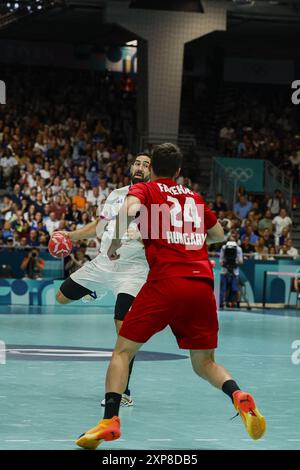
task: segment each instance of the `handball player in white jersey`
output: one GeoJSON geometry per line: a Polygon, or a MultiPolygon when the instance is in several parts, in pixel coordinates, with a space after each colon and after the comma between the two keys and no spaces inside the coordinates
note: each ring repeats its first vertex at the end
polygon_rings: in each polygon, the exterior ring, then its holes
{"type": "MultiPolygon", "coordinates": [[[[144,246],[139,239],[139,234],[136,224],[132,223],[127,234],[123,238],[121,247],[119,251],[119,258],[112,261],[108,258],[107,253],[114,235],[116,219],[117,215],[123,204],[129,190],[130,185],[122,188],[113,190],[108,197],[98,219],[80,229],[70,232],[61,232],[72,241],[96,237],[101,238],[100,253],[91,261],[86,263],[80,268],[69,276],[62,284],[56,296],[57,301],[61,304],[67,304],[80,299],[91,300],[103,297],[108,291],[112,291],[116,298],[114,317],[117,333],[119,332],[126,314],[147,278],[149,268],[145,256],[144,246]]],[[[131,167],[131,176],[132,184],[149,181],[150,177],[151,156],[146,152],[137,155],[131,167]]],[[[132,406],[133,402],[130,396],[129,383],[133,362],[132,360],[127,386],[122,397],[122,406],[132,406]]],[[[102,405],[106,405],[103,400],[102,405]]]]}

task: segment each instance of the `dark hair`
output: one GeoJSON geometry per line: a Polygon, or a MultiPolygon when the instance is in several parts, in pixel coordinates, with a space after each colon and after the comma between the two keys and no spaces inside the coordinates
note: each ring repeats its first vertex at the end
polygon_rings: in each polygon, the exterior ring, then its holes
{"type": "Polygon", "coordinates": [[[182,155],[180,149],[175,145],[171,143],[165,143],[156,146],[153,151],[152,158],[152,166],[154,173],[158,176],[173,177],[182,165],[182,155]]]}

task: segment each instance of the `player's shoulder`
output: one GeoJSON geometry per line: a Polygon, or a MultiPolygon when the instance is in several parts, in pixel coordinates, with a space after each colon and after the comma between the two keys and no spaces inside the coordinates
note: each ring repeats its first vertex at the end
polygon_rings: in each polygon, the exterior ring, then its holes
{"type": "Polygon", "coordinates": [[[119,198],[127,196],[130,186],[128,186],[130,185],[115,189],[109,194],[107,200],[112,201],[117,201],[119,198]]]}
{"type": "Polygon", "coordinates": [[[196,201],[200,203],[204,203],[204,201],[202,197],[199,193],[194,191],[190,188],[189,187],[182,184],[174,181],[174,187],[178,192],[179,194],[183,194],[188,197],[193,197],[196,201]]]}
{"type": "Polygon", "coordinates": [[[111,194],[115,195],[117,197],[122,195],[126,195],[128,193],[130,186],[129,185],[119,188],[113,190],[111,194]]]}
{"type": "Polygon", "coordinates": [[[196,201],[199,203],[203,203],[202,204],[205,202],[202,196],[198,193],[194,191],[191,191],[191,193],[196,201]]]}
{"type": "Polygon", "coordinates": [[[130,186],[129,190],[129,194],[133,194],[137,193],[141,191],[146,191],[148,186],[152,183],[150,182],[141,182],[139,183],[135,183],[134,185],[130,186]]]}

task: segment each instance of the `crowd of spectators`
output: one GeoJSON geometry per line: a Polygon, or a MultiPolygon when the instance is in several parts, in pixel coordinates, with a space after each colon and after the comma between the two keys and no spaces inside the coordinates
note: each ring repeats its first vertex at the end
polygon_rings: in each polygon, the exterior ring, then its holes
{"type": "Polygon", "coordinates": [[[298,123],[299,117],[299,111],[296,106],[292,105],[290,98],[286,93],[286,86],[284,91],[279,87],[256,86],[253,90],[249,84],[246,88],[236,85],[235,90],[233,106],[226,115],[231,117],[223,119],[223,123],[219,128],[219,151],[223,156],[263,159],[268,160],[283,171],[292,180],[296,189],[300,190],[300,136],[298,123]]]}
{"type": "Polygon", "coordinates": [[[298,251],[294,246],[291,236],[292,228],[292,221],[288,213],[287,204],[279,190],[275,191],[273,196],[256,197],[246,193],[245,189],[242,187],[238,189],[237,200],[232,210],[229,210],[222,194],[217,194],[215,200],[209,203],[210,207],[216,214],[224,229],[225,235],[225,240],[234,240],[242,248],[244,256],[250,256],[256,259],[261,260],[266,259],[270,260],[275,259],[273,255],[283,255],[296,259],[299,255],[298,251]]]}
{"type": "MultiPolygon", "coordinates": [[[[82,226],[95,218],[99,209],[112,190],[128,184],[130,177],[129,171],[133,156],[129,149],[133,142],[135,131],[135,95],[134,86],[128,87],[128,81],[123,77],[118,80],[114,75],[107,72],[80,71],[22,66],[2,66],[1,77],[8,84],[7,105],[0,105],[0,246],[40,248],[47,247],[49,238],[55,229],[73,230],[82,226]]],[[[91,240],[88,244],[80,246],[85,258],[89,256],[86,252],[97,247],[97,240],[91,240]]],[[[74,269],[74,265],[81,256],[76,254],[69,264],[68,269],[74,269]]]]}
{"type": "MultiPolygon", "coordinates": [[[[135,127],[135,100],[134,87],[124,87],[124,82],[107,73],[84,71],[74,71],[24,67],[20,69],[7,67],[3,69],[3,77],[10,86],[7,105],[0,106],[0,246],[30,248],[34,256],[27,254],[23,261],[24,270],[31,271],[35,269],[35,276],[42,275],[43,263],[39,262],[39,252],[46,248],[51,234],[56,230],[75,230],[95,219],[111,190],[130,184],[130,166],[134,158],[130,150],[135,127]]],[[[258,260],[276,254],[285,254],[296,257],[298,253],[291,239],[291,220],[286,211],[286,205],[279,191],[272,197],[261,200],[247,195],[241,187],[233,211],[229,211],[221,194],[209,205],[217,214],[225,230],[226,239],[235,238],[245,254],[253,254],[258,260]]],[[[264,153],[273,143],[267,139],[262,143],[260,134],[248,129],[237,146],[237,155],[270,157],[270,153],[264,153]],[[254,139],[249,147],[246,140],[250,133],[254,139]]],[[[75,251],[66,263],[66,272],[70,273],[94,256],[100,240],[93,239],[83,243],[78,243],[75,251]]],[[[233,150],[239,131],[229,123],[220,134],[225,153],[233,150]]],[[[177,181],[200,193],[200,186],[185,176],[180,176],[177,181]]],[[[294,164],[298,165],[298,154],[288,141],[286,146],[293,152],[294,164]]],[[[289,131],[289,120],[282,117],[280,125],[284,127],[287,135],[289,131]]],[[[273,157],[278,149],[278,144],[273,150],[273,157]]]]}
{"type": "MultiPolygon", "coordinates": [[[[300,153],[299,110],[292,103],[285,87],[275,86],[233,84],[232,104],[227,103],[227,116],[219,128],[218,143],[218,149],[221,155],[229,157],[249,158],[269,160],[272,164],[284,171],[285,176],[289,178],[293,183],[295,194],[300,190],[300,153]]],[[[294,246],[292,238],[292,223],[291,216],[288,212],[289,206],[278,189],[272,196],[257,197],[247,194],[242,190],[238,195],[236,203],[232,211],[215,206],[226,231],[226,238],[234,237],[245,253],[257,259],[274,259],[274,255],[287,255],[294,258],[298,258],[298,251],[294,246]]],[[[223,197],[219,196],[216,201],[221,201],[223,197]]]]}
{"type": "MultiPolygon", "coordinates": [[[[135,131],[135,94],[133,86],[128,87],[128,81],[123,77],[118,80],[112,74],[87,71],[73,71],[31,67],[4,67],[1,76],[9,85],[7,105],[0,105],[0,246],[10,248],[16,247],[45,250],[51,235],[55,230],[75,230],[95,219],[110,192],[115,189],[128,185],[130,181],[130,167],[134,157],[130,149],[135,131]]],[[[82,243],[78,243],[72,255],[67,261],[65,267],[68,275],[97,253],[99,240],[93,239],[82,243]]],[[[186,176],[180,176],[178,181],[199,192],[200,187],[186,176]]],[[[32,260],[39,257],[24,257],[23,270],[32,272],[32,260]]],[[[41,275],[43,267],[35,260],[36,276],[41,275]]]]}

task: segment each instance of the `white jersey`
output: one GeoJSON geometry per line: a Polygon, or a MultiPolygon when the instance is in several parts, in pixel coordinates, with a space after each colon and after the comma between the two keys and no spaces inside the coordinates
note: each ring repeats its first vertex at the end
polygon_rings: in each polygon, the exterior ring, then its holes
{"type": "MultiPolygon", "coordinates": [[[[105,295],[107,291],[112,291],[116,297],[120,293],[126,293],[135,297],[138,293],[143,285],[146,281],[149,269],[145,254],[144,246],[140,241],[130,239],[126,234],[122,239],[122,245],[118,252],[120,259],[111,261],[108,257],[107,252],[114,235],[116,222],[116,218],[123,204],[129,189],[129,186],[114,190],[108,197],[103,208],[99,214],[101,218],[109,221],[102,236],[100,248],[100,253],[92,260],[70,275],[74,281],[92,291],[96,294],[97,298],[100,299],[105,295]]],[[[132,223],[130,226],[137,228],[136,224],[132,223]]]]}
{"type": "MultiPolygon", "coordinates": [[[[126,197],[130,186],[126,186],[112,191],[108,197],[100,214],[101,219],[109,221],[102,236],[100,248],[100,255],[108,259],[107,252],[110,246],[115,233],[116,219],[119,212],[124,203],[126,197]]],[[[141,263],[148,266],[145,256],[145,251],[143,243],[141,241],[130,239],[126,233],[122,238],[122,244],[118,252],[120,258],[114,262],[121,264],[127,263],[134,264],[141,263]]],[[[133,230],[138,231],[137,224],[133,222],[128,226],[133,230]]]]}

